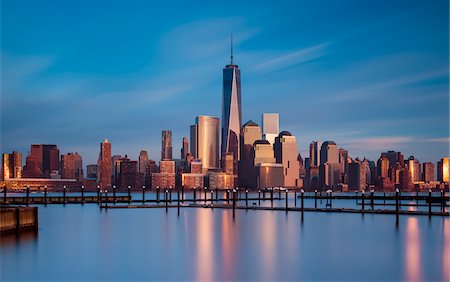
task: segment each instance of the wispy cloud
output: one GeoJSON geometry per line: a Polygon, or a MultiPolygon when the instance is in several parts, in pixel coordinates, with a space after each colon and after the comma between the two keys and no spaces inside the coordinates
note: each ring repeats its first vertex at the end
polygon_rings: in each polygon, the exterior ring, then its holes
{"type": "Polygon", "coordinates": [[[330,42],[327,42],[309,47],[300,49],[283,54],[270,59],[264,62],[260,63],[253,67],[253,71],[265,72],[269,72],[282,69],[294,65],[303,63],[322,57],[328,53],[327,48],[330,44],[330,42]]]}
{"type": "Polygon", "coordinates": [[[344,146],[353,148],[364,149],[368,151],[378,151],[385,150],[391,148],[395,148],[402,144],[409,143],[415,141],[415,137],[405,136],[385,136],[383,137],[374,137],[356,138],[342,143],[344,146]]]}
{"type": "Polygon", "coordinates": [[[450,145],[450,137],[442,137],[440,138],[433,138],[423,139],[422,142],[429,142],[442,143],[446,143],[450,145]]]}

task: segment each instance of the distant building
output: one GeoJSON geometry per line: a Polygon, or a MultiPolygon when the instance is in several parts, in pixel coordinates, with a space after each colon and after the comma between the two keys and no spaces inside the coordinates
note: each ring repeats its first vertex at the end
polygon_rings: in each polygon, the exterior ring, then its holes
{"type": "Polygon", "coordinates": [[[27,157],[26,162],[23,173],[24,177],[35,178],[50,178],[52,174],[60,174],[59,150],[56,145],[38,144],[32,144],[30,152],[27,157]]]}
{"type": "Polygon", "coordinates": [[[285,186],[284,175],[284,169],[281,163],[258,163],[256,166],[256,187],[259,189],[267,188],[280,187],[285,186]]]}
{"type": "Polygon", "coordinates": [[[181,154],[181,158],[182,160],[186,160],[186,158],[189,153],[189,142],[187,137],[183,137],[182,141],[181,154]]]}
{"type": "Polygon", "coordinates": [[[98,165],[94,164],[89,164],[91,165],[87,165],[86,171],[87,170],[86,178],[93,179],[97,179],[98,167],[98,165]]]}
{"type": "Polygon", "coordinates": [[[175,188],[175,162],[171,160],[162,160],[160,161],[159,172],[157,173],[153,173],[151,174],[152,182],[152,188],[156,188],[158,187],[162,189],[165,188],[175,188]]]}
{"type": "Polygon", "coordinates": [[[320,153],[319,179],[319,188],[329,188],[336,189],[341,181],[341,176],[339,160],[339,152],[336,143],[333,141],[326,141],[321,144],[320,153]]]}
{"type": "Polygon", "coordinates": [[[202,163],[200,160],[196,159],[192,160],[190,164],[191,168],[190,169],[190,173],[182,173],[181,176],[181,185],[185,188],[187,189],[200,188],[204,187],[204,179],[206,175],[201,172],[203,172],[202,167],[202,163]]]}
{"type": "Polygon", "coordinates": [[[163,130],[162,133],[162,143],[161,160],[172,160],[172,134],[171,130],[163,130]]]}
{"type": "Polygon", "coordinates": [[[313,141],[310,145],[310,165],[318,167],[320,164],[320,155],[321,147],[322,143],[320,142],[313,141]]]}
{"type": "Polygon", "coordinates": [[[6,180],[12,178],[22,178],[22,154],[16,151],[14,151],[10,154],[3,154],[2,161],[2,179],[6,180]]]}
{"type": "Polygon", "coordinates": [[[138,161],[125,160],[120,162],[120,170],[119,177],[118,177],[120,185],[119,186],[122,190],[124,189],[128,189],[128,185],[131,189],[135,189],[135,190],[139,189],[139,191],[143,184],[144,185],[143,181],[143,177],[140,177],[138,171],[138,161]]]}
{"type": "Polygon", "coordinates": [[[340,169],[341,177],[341,183],[348,183],[348,178],[347,180],[348,174],[348,160],[349,156],[348,155],[348,151],[344,149],[340,148],[338,151],[339,169],[340,169]]]}
{"type": "MultiPolygon", "coordinates": [[[[241,130],[240,148],[241,152],[241,158],[239,162],[238,174],[239,184],[240,187],[253,187],[255,184],[255,175],[253,159],[252,152],[255,141],[262,139],[261,127],[257,124],[251,120],[244,124],[241,130]]],[[[272,151],[272,157],[273,155],[273,149],[272,151]]]]}
{"type": "Polygon", "coordinates": [[[287,131],[283,131],[275,138],[274,151],[275,158],[277,163],[281,163],[283,166],[284,186],[289,187],[300,187],[299,174],[299,164],[297,158],[298,152],[296,138],[291,133],[287,131]]]}
{"type": "Polygon", "coordinates": [[[420,161],[415,158],[412,155],[409,159],[408,157],[408,167],[410,171],[411,181],[414,182],[419,182],[421,179],[421,165],[420,161]]]}
{"type": "Polygon", "coordinates": [[[69,154],[61,155],[61,178],[64,179],[76,179],[81,182],[83,179],[82,159],[80,155],[77,153],[67,153],[69,154]]]}
{"type": "Polygon", "coordinates": [[[263,137],[262,139],[265,140],[269,141],[269,143],[273,145],[275,143],[275,139],[279,134],[279,114],[277,113],[263,113],[262,116],[263,137]]]}
{"type": "Polygon", "coordinates": [[[232,174],[228,174],[224,172],[214,171],[209,171],[208,174],[209,184],[209,188],[212,189],[225,189],[230,188],[228,189],[233,189],[234,187],[236,176],[232,174]]]}
{"type": "Polygon", "coordinates": [[[427,183],[430,182],[434,181],[435,168],[433,163],[429,162],[424,162],[423,164],[423,168],[422,172],[423,172],[422,180],[427,183]]]}
{"type": "Polygon", "coordinates": [[[359,191],[364,190],[367,188],[367,176],[366,172],[367,168],[367,162],[362,162],[358,160],[355,160],[349,164],[348,185],[349,192],[350,191],[355,190],[359,191]]]}
{"type": "Polygon", "coordinates": [[[399,175],[399,187],[401,191],[410,192],[414,191],[415,189],[414,184],[412,180],[411,174],[411,170],[409,169],[408,165],[405,165],[403,169],[400,170],[399,175]]]}
{"type": "Polygon", "coordinates": [[[143,150],[141,150],[139,155],[139,159],[138,171],[141,175],[145,176],[147,172],[148,162],[148,155],[147,151],[143,150]]]}
{"type": "Polygon", "coordinates": [[[193,158],[202,160],[203,172],[205,173],[209,170],[216,170],[220,168],[219,156],[220,136],[219,127],[220,121],[217,117],[207,116],[198,116],[195,120],[196,124],[192,125],[190,128],[191,155],[192,153],[193,158]]]}
{"type": "MultiPolygon", "coordinates": [[[[241,93],[241,86],[240,71],[237,65],[233,64],[233,52],[231,52],[231,59],[230,64],[223,69],[223,85],[222,108],[222,133],[221,152],[220,156],[222,161],[225,160],[225,155],[228,153],[232,153],[236,169],[239,159],[240,161],[240,133],[242,125],[241,93]]],[[[237,168],[234,173],[237,174],[237,168]]]]}
{"type": "Polygon", "coordinates": [[[112,169],[111,148],[111,143],[107,140],[109,139],[104,139],[104,140],[100,145],[100,152],[98,162],[98,175],[97,180],[99,185],[101,189],[107,189],[111,187],[112,187],[112,183],[111,174],[112,169]]]}
{"type": "Polygon", "coordinates": [[[235,170],[234,154],[230,152],[225,154],[225,158],[224,162],[225,166],[224,165],[223,171],[228,174],[231,174],[236,175],[235,170]]]}
{"type": "Polygon", "coordinates": [[[381,155],[377,162],[377,176],[378,180],[377,183],[377,187],[382,191],[386,191],[390,190],[394,188],[394,182],[392,182],[389,174],[389,170],[390,164],[389,159],[385,156],[381,155]]]}
{"type": "Polygon", "coordinates": [[[449,183],[449,170],[450,172],[449,158],[447,157],[443,158],[437,163],[437,180],[442,183],[449,183]]]}

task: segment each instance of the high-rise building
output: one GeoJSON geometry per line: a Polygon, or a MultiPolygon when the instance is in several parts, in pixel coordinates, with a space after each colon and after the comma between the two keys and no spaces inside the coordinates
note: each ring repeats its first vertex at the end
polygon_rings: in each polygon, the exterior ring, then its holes
{"type": "Polygon", "coordinates": [[[366,175],[367,167],[367,162],[356,159],[356,160],[350,163],[349,165],[348,186],[349,191],[352,190],[365,190],[367,186],[367,173],[366,175]]]}
{"type": "Polygon", "coordinates": [[[228,174],[236,175],[235,173],[235,169],[234,154],[232,153],[227,153],[225,156],[225,162],[224,160],[225,167],[224,165],[223,171],[228,174]]]}
{"type": "Polygon", "coordinates": [[[187,137],[183,137],[182,142],[181,154],[181,158],[182,160],[186,160],[186,158],[189,153],[189,142],[187,137]]]}
{"type": "Polygon", "coordinates": [[[128,189],[128,185],[131,189],[140,189],[144,182],[139,180],[143,179],[138,176],[138,161],[132,161],[128,159],[120,162],[120,172],[118,176],[119,182],[119,186],[123,189],[128,189]]]}
{"type": "Polygon", "coordinates": [[[196,188],[200,188],[204,187],[204,182],[205,174],[203,174],[202,164],[201,160],[195,159],[193,159],[190,164],[190,173],[182,173],[181,176],[181,185],[185,188],[189,189],[196,188]]]}
{"type": "Polygon", "coordinates": [[[86,171],[87,169],[86,177],[90,179],[97,179],[98,169],[98,165],[96,164],[89,164],[91,165],[87,165],[86,171]]]}
{"type": "Polygon", "coordinates": [[[158,187],[162,189],[165,188],[175,188],[175,162],[171,160],[162,160],[160,161],[159,172],[157,173],[153,173],[151,174],[152,184],[152,188],[156,188],[158,187]]]}
{"type": "Polygon", "coordinates": [[[262,115],[263,139],[269,141],[272,145],[275,143],[275,139],[279,134],[279,114],[277,113],[263,113],[262,115]]]}
{"type": "Polygon", "coordinates": [[[430,162],[424,162],[423,165],[423,175],[422,180],[425,182],[429,182],[434,181],[434,164],[430,162]]]}
{"type": "Polygon", "coordinates": [[[334,164],[338,164],[339,162],[339,152],[336,143],[333,141],[326,141],[321,145],[320,154],[320,164],[330,163],[334,164]]]}
{"type": "Polygon", "coordinates": [[[202,161],[203,169],[204,173],[212,169],[220,169],[219,154],[219,143],[220,137],[219,126],[220,122],[217,117],[207,116],[199,116],[195,118],[196,124],[190,127],[191,149],[191,153],[193,157],[202,161]]]}
{"type": "MultiPolygon", "coordinates": [[[[255,168],[256,174],[256,188],[260,189],[267,188],[280,187],[284,185],[283,166],[279,163],[258,163],[255,168]]],[[[267,139],[263,141],[268,141],[267,139]]]]}
{"type": "Polygon", "coordinates": [[[340,148],[338,151],[339,157],[339,165],[341,176],[341,182],[344,183],[348,183],[347,179],[348,173],[348,151],[344,149],[340,148]]]}
{"type": "Polygon", "coordinates": [[[233,64],[233,47],[231,44],[231,62],[223,70],[223,86],[222,109],[222,131],[221,154],[221,160],[224,161],[226,153],[233,153],[233,154],[236,169],[237,168],[237,164],[240,159],[240,132],[242,125],[241,96],[241,86],[240,71],[237,65],[233,64]]]}
{"type": "Polygon", "coordinates": [[[101,189],[107,189],[111,187],[112,180],[111,177],[112,166],[111,149],[111,143],[107,140],[109,139],[104,139],[104,140],[100,145],[100,150],[98,162],[98,175],[97,179],[99,186],[100,184],[101,189]]]}
{"type": "Polygon", "coordinates": [[[26,163],[23,173],[25,177],[34,178],[49,178],[53,174],[60,174],[60,163],[59,150],[56,145],[38,144],[32,144],[30,152],[26,159],[26,163]]]}
{"type": "Polygon", "coordinates": [[[148,162],[148,155],[147,151],[143,150],[141,150],[139,156],[139,165],[138,170],[141,175],[145,176],[147,172],[148,162]]]}
{"type": "Polygon", "coordinates": [[[61,155],[61,178],[64,179],[77,179],[78,181],[82,181],[83,177],[82,160],[81,156],[76,152],[77,153],[70,153],[63,155],[61,155]]]}
{"type": "Polygon", "coordinates": [[[389,178],[389,159],[385,156],[382,155],[379,159],[377,163],[378,173],[378,177],[381,178],[385,178],[385,179],[389,178]]]}
{"type": "Polygon", "coordinates": [[[410,171],[411,181],[413,182],[417,182],[421,180],[421,165],[419,160],[412,156],[411,155],[408,159],[408,167],[410,171]]]}
{"type": "Polygon", "coordinates": [[[447,157],[443,158],[437,163],[437,180],[441,182],[442,183],[449,183],[449,174],[450,170],[449,163],[449,158],[447,157]]]}
{"type": "Polygon", "coordinates": [[[268,140],[256,140],[253,145],[252,156],[253,166],[256,166],[261,163],[275,163],[277,162],[275,156],[274,150],[273,147],[268,140]]]}
{"type": "Polygon", "coordinates": [[[310,165],[318,167],[320,164],[320,155],[321,147],[322,143],[320,142],[313,141],[310,145],[310,165]]]}
{"type": "Polygon", "coordinates": [[[2,176],[4,180],[12,178],[22,178],[22,154],[16,151],[14,151],[10,154],[3,154],[2,163],[2,176]]]}
{"type": "Polygon", "coordinates": [[[274,152],[275,158],[277,163],[281,163],[283,166],[284,186],[289,187],[300,187],[299,176],[299,164],[297,159],[298,151],[296,139],[290,132],[286,131],[282,131],[275,139],[274,148],[274,152]]]}
{"type": "Polygon", "coordinates": [[[172,160],[172,134],[171,130],[163,130],[162,133],[162,143],[161,160],[172,160]]]}
{"type": "Polygon", "coordinates": [[[390,151],[386,152],[380,153],[382,154],[380,155],[389,159],[390,167],[390,168],[394,168],[398,165],[399,167],[403,168],[404,164],[404,158],[401,152],[390,151]]]}
{"type": "MultiPolygon", "coordinates": [[[[254,185],[255,176],[254,171],[254,166],[252,154],[253,146],[256,141],[262,139],[261,129],[258,124],[257,124],[251,120],[244,124],[241,130],[241,142],[240,146],[241,154],[241,158],[239,162],[238,174],[239,184],[240,187],[250,187],[254,185]]],[[[273,156],[273,149],[272,151],[272,158],[273,156]]]]}

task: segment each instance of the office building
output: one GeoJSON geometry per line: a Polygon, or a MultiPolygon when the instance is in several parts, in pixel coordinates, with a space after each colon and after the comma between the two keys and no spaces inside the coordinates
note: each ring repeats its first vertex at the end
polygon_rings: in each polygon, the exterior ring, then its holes
{"type": "Polygon", "coordinates": [[[419,182],[421,179],[422,172],[421,171],[421,164],[419,160],[412,156],[411,155],[408,159],[408,167],[410,171],[411,181],[414,182],[419,182]]]}
{"type": "Polygon", "coordinates": [[[277,163],[282,163],[283,167],[284,187],[300,187],[299,174],[299,164],[297,158],[298,152],[296,138],[290,132],[286,131],[282,131],[275,139],[274,150],[274,155],[277,163]]]}
{"type": "Polygon", "coordinates": [[[59,150],[56,145],[38,144],[33,144],[29,153],[26,160],[26,164],[23,171],[24,177],[33,178],[50,178],[52,174],[56,175],[60,174],[60,163],[59,150]]]}
{"type": "Polygon", "coordinates": [[[101,189],[107,189],[111,187],[112,187],[112,179],[111,174],[112,168],[111,147],[111,143],[107,140],[109,139],[104,139],[104,140],[100,145],[100,150],[98,162],[98,176],[97,180],[99,185],[101,189]]]}
{"type": "Polygon", "coordinates": [[[98,169],[98,165],[94,164],[89,164],[91,165],[87,165],[86,170],[86,178],[91,179],[97,179],[98,169]]]}
{"type": "Polygon", "coordinates": [[[162,133],[162,143],[161,160],[172,160],[172,134],[171,130],[163,130],[162,133]]]}
{"type": "Polygon", "coordinates": [[[217,117],[207,116],[198,116],[195,120],[196,123],[190,127],[191,151],[193,158],[202,160],[203,172],[205,173],[209,170],[215,170],[220,168],[219,155],[219,148],[220,137],[219,126],[220,122],[217,117]]]}
{"type": "MultiPolygon", "coordinates": [[[[241,154],[241,158],[239,162],[238,174],[239,184],[240,187],[253,187],[255,178],[254,170],[254,166],[252,154],[253,146],[256,141],[262,139],[261,127],[257,124],[251,120],[244,124],[241,130],[241,142],[240,146],[241,154]]],[[[273,156],[273,150],[272,153],[273,156]]]]}
{"type": "Polygon", "coordinates": [[[350,163],[349,164],[348,183],[348,187],[349,191],[357,190],[358,191],[365,190],[367,187],[367,173],[366,175],[367,167],[367,162],[356,159],[356,160],[350,163]]]}
{"type": "MultiPolygon", "coordinates": [[[[275,138],[279,135],[279,114],[277,113],[263,113],[262,116],[262,125],[263,129],[262,133],[263,133],[262,139],[265,140],[269,141],[272,146],[275,142],[275,138]]],[[[260,137],[258,140],[261,139],[260,137]]]]}
{"type": "Polygon", "coordinates": [[[430,182],[434,181],[435,178],[434,177],[435,172],[434,171],[434,164],[430,162],[424,162],[422,171],[423,173],[422,180],[427,183],[430,182]]]}
{"type": "Polygon", "coordinates": [[[186,158],[189,153],[189,142],[187,137],[183,137],[182,141],[181,154],[181,158],[182,160],[186,160],[186,158]]]}
{"type": "Polygon", "coordinates": [[[267,188],[280,187],[284,186],[285,180],[284,182],[284,177],[283,173],[284,169],[281,163],[258,163],[255,168],[256,174],[256,188],[260,189],[267,188]]]}
{"type": "Polygon", "coordinates": [[[22,178],[22,154],[16,151],[14,151],[10,154],[3,154],[2,161],[2,176],[3,180],[6,180],[12,178],[22,178]]]}
{"type": "MultiPolygon", "coordinates": [[[[233,45],[231,51],[231,62],[223,70],[223,85],[222,108],[222,127],[221,160],[224,161],[226,153],[232,153],[235,163],[235,167],[237,168],[237,164],[240,159],[240,133],[242,125],[241,94],[241,86],[240,71],[237,65],[233,64],[233,45]]],[[[235,174],[237,174],[237,170],[236,170],[235,174]]]]}
{"type": "Polygon", "coordinates": [[[184,188],[188,189],[199,188],[203,188],[204,186],[204,179],[206,175],[204,174],[203,173],[202,164],[201,160],[195,159],[193,159],[190,164],[190,173],[182,173],[181,176],[181,184],[184,188]]]}
{"type": "Polygon", "coordinates": [[[310,165],[318,167],[320,164],[320,154],[322,142],[312,141],[310,145],[310,165]]]}
{"type": "Polygon", "coordinates": [[[449,158],[447,157],[443,158],[437,163],[437,180],[442,183],[449,183],[449,173],[450,169],[449,164],[449,158]]]}
{"type": "Polygon", "coordinates": [[[69,153],[67,154],[61,155],[61,178],[64,179],[77,179],[78,181],[82,181],[83,179],[82,159],[81,156],[77,153],[69,153]]]}
{"type": "Polygon", "coordinates": [[[128,159],[120,161],[120,171],[118,175],[118,180],[119,186],[122,190],[127,189],[129,187],[134,190],[141,190],[142,186],[143,184],[144,186],[143,179],[144,179],[138,172],[138,161],[132,161],[128,159]]]}
{"type": "Polygon", "coordinates": [[[145,176],[147,172],[148,162],[148,155],[147,151],[143,150],[141,150],[139,156],[139,161],[138,170],[141,175],[145,176]]]}
{"type": "Polygon", "coordinates": [[[171,160],[161,160],[160,163],[159,168],[159,172],[151,174],[152,184],[152,188],[156,188],[158,187],[162,189],[167,188],[175,188],[175,162],[171,160]]]}
{"type": "Polygon", "coordinates": [[[236,176],[232,174],[224,173],[226,172],[214,171],[209,171],[207,176],[209,180],[209,188],[212,189],[233,189],[235,186],[236,176]]]}
{"type": "Polygon", "coordinates": [[[320,154],[320,164],[330,163],[331,164],[339,164],[339,152],[336,143],[333,141],[326,141],[321,145],[320,154]]]}

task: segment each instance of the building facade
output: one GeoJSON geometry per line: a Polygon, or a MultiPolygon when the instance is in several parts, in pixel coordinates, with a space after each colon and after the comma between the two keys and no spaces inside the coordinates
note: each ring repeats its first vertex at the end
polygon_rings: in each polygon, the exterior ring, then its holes
{"type": "Polygon", "coordinates": [[[219,147],[220,137],[219,126],[220,122],[217,117],[207,116],[199,116],[195,118],[196,123],[190,127],[191,149],[191,153],[193,157],[202,161],[203,170],[205,173],[209,170],[214,170],[220,168],[220,163],[219,159],[220,155],[219,147]]]}
{"type": "Polygon", "coordinates": [[[14,151],[10,154],[3,154],[2,157],[2,179],[7,180],[5,179],[16,178],[22,178],[22,154],[16,151],[14,151]]]}
{"type": "Polygon", "coordinates": [[[77,179],[78,181],[82,181],[83,179],[82,159],[80,155],[76,152],[77,153],[70,153],[62,155],[61,156],[61,178],[64,179],[77,179]]]}
{"type": "Polygon", "coordinates": [[[262,139],[261,127],[257,124],[251,120],[244,124],[241,130],[241,142],[240,146],[241,154],[241,158],[239,162],[238,175],[239,182],[239,186],[244,187],[251,187],[255,185],[254,161],[252,156],[253,146],[256,141],[262,139]]]}
{"type": "Polygon", "coordinates": [[[161,156],[161,160],[172,160],[172,134],[171,130],[163,130],[162,133],[162,145],[161,156]]]}
{"type": "Polygon", "coordinates": [[[262,116],[262,129],[263,127],[262,134],[263,134],[262,139],[265,140],[269,141],[269,143],[273,145],[275,143],[275,139],[279,134],[279,114],[277,113],[263,113],[262,116]]]}
{"type": "Polygon", "coordinates": [[[112,177],[111,171],[112,173],[112,168],[111,147],[112,149],[111,143],[107,140],[109,139],[104,139],[104,140],[100,145],[100,150],[98,162],[98,173],[97,182],[101,189],[107,189],[112,187],[112,177]]]}
{"type": "Polygon", "coordinates": [[[284,186],[289,187],[299,187],[301,183],[299,179],[299,164],[297,159],[298,153],[296,138],[290,132],[286,131],[282,131],[275,140],[274,149],[274,155],[277,163],[281,163],[283,166],[283,170],[284,186]]]}

